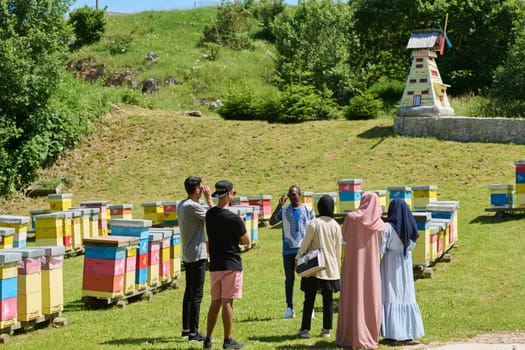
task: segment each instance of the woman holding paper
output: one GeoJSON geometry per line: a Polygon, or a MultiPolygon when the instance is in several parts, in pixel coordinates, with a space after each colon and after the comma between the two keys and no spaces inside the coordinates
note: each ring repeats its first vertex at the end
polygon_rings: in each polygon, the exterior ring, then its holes
{"type": "Polygon", "coordinates": [[[301,280],[301,289],[304,293],[303,313],[301,327],[296,335],[302,338],[310,338],[309,332],[311,327],[311,317],[315,301],[316,293],[320,291],[323,298],[323,328],[320,335],[322,337],[330,337],[330,330],[332,329],[333,317],[333,292],[338,292],[340,288],[340,276],[341,252],[342,238],[340,225],[334,219],[334,199],[329,195],[324,195],[319,199],[318,204],[319,217],[310,222],[298,253],[297,258],[314,249],[322,248],[325,264],[325,268],[314,275],[310,277],[303,277],[301,280]]]}

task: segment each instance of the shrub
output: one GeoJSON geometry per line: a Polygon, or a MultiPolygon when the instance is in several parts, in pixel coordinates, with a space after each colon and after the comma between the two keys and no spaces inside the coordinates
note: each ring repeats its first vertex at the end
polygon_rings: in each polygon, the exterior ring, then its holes
{"type": "Polygon", "coordinates": [[[128,34],[126,35],[117,35],[109,37],[105,40],[105,45],[110,54],[114,55],[119,54],[123,54],[127,52],[130,44],[132,41],[132,34],[128,34]]]}
{"type": "Polygon", "coordinates": [[[203,32],[203,37],[201,40],[201,44],[208,43],[214,43],[234,49],[250,49],[254,47],[248,35],[249,27],[248,18],[250,13],[238,2],[234,3],[223,3],[217,7],[217,16],[213,23],[205,26],[203,32]]]}
{"type": "Polygon", "coordinates": [[[404,90],[405,82],[397,80],[387,80],[386,78],[382,78],[368,89],[373,95],[379,97],[383,102],[385,109],[390,109],[398,106],[404,90]]]}
{"type": "Polygon", "coordinates": [[[312,85],[292,84],[285,88],[283,92],[283,96],[280,101],[282,108],[279,116],[275,121],[285,123],[297,123],[306,121],[335,119],[336,103],[330,97],[330,92],[321,95],[312,85]]]}
{"type": "Polygon", "coordinates": [[[350,101],[349,105],[344,108],[344,115],[346,119],[351,120],[363,120],[372,119],[376,119],[383,106],[383,104],[381,100],[375,98],[375,96],[370,92],[365,92],[365,93],[354,96],[350,101]]]}
{"type": "Polygon", "coordinates": [[[76,36],[76,40],[73,46],[77,49],[83,46],[95,43],[99,41],[105,32],[106,21],[105,14],[105,9],[101,10],[93,9],[88,6],[84,6],[75,10],[70,13],[69,22],[72,26],[76,36]]]}

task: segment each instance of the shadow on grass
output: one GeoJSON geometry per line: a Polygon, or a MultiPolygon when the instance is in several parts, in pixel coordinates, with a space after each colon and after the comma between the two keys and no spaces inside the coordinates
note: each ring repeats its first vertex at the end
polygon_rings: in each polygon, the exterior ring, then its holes
{"type": "Polygon", "coordinates": [[[481,215],[471,220],[470,223],[473,224],[477,223],[484,224],[496,224],[509,221],[513,221],[525,219],[525,213],[510,212],[494,215],[481,215]]]}
{"type": "Polygon", "coordinates": [[[371,147],[372,149],[376,147],[389,137],[393,136],[394,134],[393,127],[389,126],[384,126],[382,127],[376,126],[360,134],[358,134],[358,137],[363,138],[368,138],[372,139],[379,138],[381,139],[375,144],[371,147]]]}
{"type": "Polygon", "coordinates": [[[85,306],[82,300],[76,300],[65,304],[64,307],[64,312],[73,312],[78,311],[85,310],[85,306]]]}
{"type": "MultiPolygon", "coordinates": [[[[151,344],[153,345],[158,344],[172,343],[176,341],[175,337],[153,337],[149,338],[129,338],[115,339],[101,342],[102,345],[130,345],[151,344]]],[[[148,349],[152,349],[149,346],[148,349]]]]}

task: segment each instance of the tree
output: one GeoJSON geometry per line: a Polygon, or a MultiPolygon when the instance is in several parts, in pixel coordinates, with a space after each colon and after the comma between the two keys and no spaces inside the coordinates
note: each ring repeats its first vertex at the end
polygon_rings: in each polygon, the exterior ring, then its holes
{"type": "Polygon", "coordinates": [[[351,14],[349,6],[343,3],[326,0],[303,1],[293,10],[288,8],[279,16],[275,20],[273,28],[277,52],[276,59],[276,70],[280,80],[281,87],[294,83],[309,83],[321,92],[328,88],[336,99],[341,103],[348,99],[349,91],[348,84],[350,80],[351,72],[352,58],[357,46],[357,41],[353,34],[351,14]]]}
{"type": "Polygon", "coordinates": [[[106,23],[105,10],[99,10],[97,3],[97,8],[93,9],[87,6],[77,9],[70,13],[69,22],[73,28],[76,38],[74,45],[75,48],[79,48],[85,45],[93,44],[101,39],[105,31],[106,23]]]}
{"type": "MultiPolygon", "coordinates": [[[[0,193],[12,190],[21,183],[30,178],[35,167],[46,161],[51,154],[43,150],[50,145],[51,140],[40,136],[39,131],[51,126],[52,121],[48,119],[48,104],[60,80],[60,73],[64,71],[63,62],[68,51],[66,44],[70,35],[65,20],[65,14],[69,6],[69,0],[0,0],[0,82],[0,126],[2,130],[0,145],[0,193]]],[[[53,121],[54,127],[60,127],[53,121]]]]}

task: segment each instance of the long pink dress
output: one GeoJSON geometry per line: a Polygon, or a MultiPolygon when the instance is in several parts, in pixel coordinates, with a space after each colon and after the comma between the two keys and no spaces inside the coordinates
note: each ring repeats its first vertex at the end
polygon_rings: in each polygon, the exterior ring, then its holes
{"type": "Polygon", "coordinates": [[[380,251],[381,235],[387,228],[381,218],[382,212],[378,196],[372,192],[365,192],[362,196],[359,209],[355,212],[348,214],[344,220],[343,229],[343,237],[346,243],[346,248],[341,277],[341,289],[338,313],[338,321],[336,335],[336,346],[358,349],[376,349],[378,345],[381,322],[381,292],[380,269],[380,251]]]}

